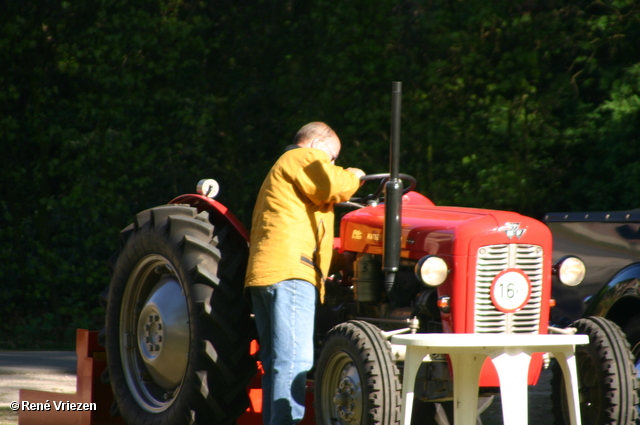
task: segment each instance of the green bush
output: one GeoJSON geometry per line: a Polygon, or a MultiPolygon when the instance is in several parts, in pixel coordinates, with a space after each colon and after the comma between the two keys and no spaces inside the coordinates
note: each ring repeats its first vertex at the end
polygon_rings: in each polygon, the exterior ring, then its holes
{"type": "Polygon", "coordinates": [[[247,225],[260,182],[296,129],[309,120],[325,120],[335,128],[345,145],[339,163],[378,173],[387,169],[390,110],[390,81],[404,81],[401,171],[417,176],[420,190],[439,204],[511,209],[539,218],[546,211],[562,209],[622,209],[638,207],[640,86],[639,6],[631,0],[577,1],[385,1],[378,2],[286,1],[100,0],[60,1],[10,0],[0,16],[0,175],[2,183],[0,202],[0,348],[38,348],[72,345],[76,327],[101,328],[103,315],[97,295],[110,283],[105,262],[118,246],[118,233],[138,211],[166,202],[181,193],[192,192],[199,178],[214,177],[222,184],[219,199],[247,225]]]}

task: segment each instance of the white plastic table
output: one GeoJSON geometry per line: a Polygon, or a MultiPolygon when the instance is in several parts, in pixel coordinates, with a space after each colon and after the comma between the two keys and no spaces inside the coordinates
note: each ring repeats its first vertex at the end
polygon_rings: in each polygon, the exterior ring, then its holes
{"type": "Polygon", "coordinates": [[[390,342],[406,346],[403,378],[402,425],[410,425],[411,419],[416,374],[425,356],[429,354],[449,354],[452,367],[454,390],[454,420],[457,425],[472,425],[476,423],[479,378],[482,367],[487,357],[491,358],[499,376],[504,425],[526,425],[528,421],[528,371],[532,353],[547,352],[552,353],[557,360],[563,372],[571,425],[581,424],[576,365],[574,354],[575,345],[589,344],[588,335],[488,334],[441,334],[405,334],[393,336],[390,342]]]}

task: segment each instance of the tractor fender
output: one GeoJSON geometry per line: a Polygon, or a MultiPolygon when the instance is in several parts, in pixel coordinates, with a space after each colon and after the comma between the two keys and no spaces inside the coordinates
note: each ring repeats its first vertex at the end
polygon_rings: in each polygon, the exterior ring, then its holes
{"type": "Polygon", "coordinates": [[[197,209],[199,212],[204,211],[208,211],[212,217],[212,220],[219,224],[221,221],[226,222],[241,236],[249,243],[249,233],[242,223],[237,218],[226,206],[215,200],[204,196],[193,194],[186,194],[184,195],[180,195],[168,203],[173,204],[187,204],[197,209]]]}
{"type": "Polygon", "coordinates": [[[621,270],[588,301],[588,305],[584,313],[584,317],[595,316],[600,316],[605,317],[623,328],[627,320],[634,316],[640,309],[640,261],[629,265],[621,270]]]}

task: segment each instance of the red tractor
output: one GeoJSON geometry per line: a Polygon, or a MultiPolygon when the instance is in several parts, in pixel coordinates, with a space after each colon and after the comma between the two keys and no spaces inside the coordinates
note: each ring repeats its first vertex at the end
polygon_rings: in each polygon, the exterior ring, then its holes
{"type": "MultiPolygon", "coordinates": [[[[371,194],[352,199],[348,205],[354,209],[343,216],[335,243],[338,270],[326,283],[326,303],[318,308],[316,320],[317,363],[308,380],[313,391],[316,424],[399,424],[403,349],[389,343],[391,335],[405,332],[492,333],[548,333],[552,274],[569,286],[580,282],[583,263],[575,257],[565,257],[553,266],[551,232],[542,222],[511,212],[438,206],[414,190],[416,179],[398,172],[399,144],[400,84],[393,83],[391,173],[364,177],[380,182],[371,194]]],[[[232,424],[245,413],[249,402],[247,387],[257,374],[257,359],[250,346],[257,337],[243,285],[248,252],[248,232],[226,207],[213,199],[218,186],[210,180],[199,184],[199,194],[182,195],[163,206],[143,211],[121,233],[119,252],[109,261],[113,279],[105,294],[108,373],[115,399],[114,409],[130,424],[232,424]]],[[[428,412],[421,420],[428,422],[437,404],[452,400],[452,383],[445,356],[435,356],[420,369],[414,393],[428,412]]],[[[498,381],[491,362],[487,362],[481,377],[481,394],[494,394],[498,381]]],[[[528,382],[535,385],[545,359],[540,355],[532,360],[528,382]]]]}

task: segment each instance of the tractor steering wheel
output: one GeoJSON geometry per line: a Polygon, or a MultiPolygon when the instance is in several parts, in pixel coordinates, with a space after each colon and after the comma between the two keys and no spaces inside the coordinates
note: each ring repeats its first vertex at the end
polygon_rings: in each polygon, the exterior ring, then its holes
{"type": "MultiPolygon", "coordinates": [[[[380,183],[375,191],[371,194],[360,197],[351,197],[348,203],[343,203],[348,205],[361,207],[365,206],[372,201],[379,202],[380,199],[384,192],[385,184],[390,178],[390,173],[381,173],[375,174],[365,175],[360,178],[361,183],[374,180],[380,180],[380,183]]],[[[400,173],[398,176],[401,180],[409,182],[409,185],[403,189],[403,195],[414,189],[416,186],[416,181],[415,177],[405,174],[400,173]]]]}

